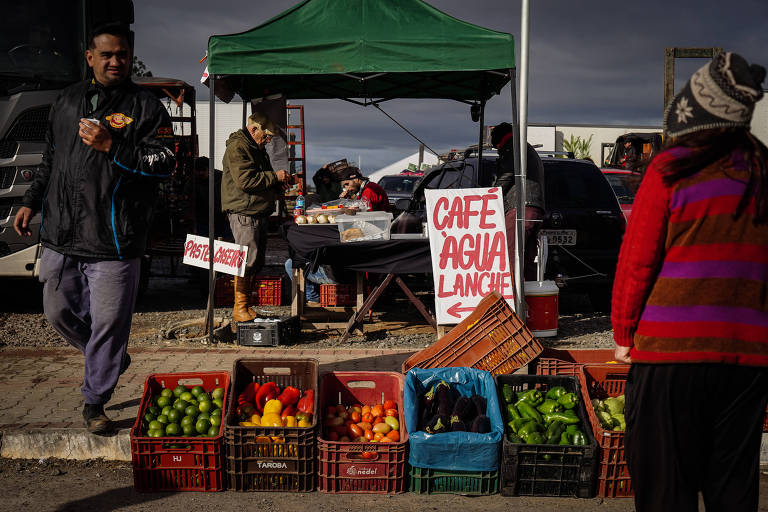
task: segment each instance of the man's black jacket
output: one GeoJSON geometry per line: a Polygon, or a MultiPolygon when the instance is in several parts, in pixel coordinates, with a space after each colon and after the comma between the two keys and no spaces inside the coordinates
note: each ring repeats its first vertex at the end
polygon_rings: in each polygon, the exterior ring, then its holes
{"type": "Polygon", "coordinates": [[[47,135],[48,145],[41,168],[23,199],[23,204],[41,213],[40,241],[45,246],[63,254],[104,259],[122,259],[140,257],[145,251],[159,181],[168,178],[176,167],[174,153],[164,145],[173,137],[171,121],[163,105],[151,94],[129,81],[108,89],[102,88],[92,80],[75,84],[63,90],[53,106],[47,135]],[[111,132],[112,144],[109,153],[99,152],[82,142],[78,134],[80,118],[96,118],[111,132]],[[100,99],[94,112],[87,97],[97,91],[100,99]]]}
{"type": "MultiPolygon", "coordinates": [[[[513,144],[511,140],[498,150],[497,171],[497,178],[494,185],[502,188],[505,212],[517,207],[518,188],[515,180],[513,144]]],[[[526,188],[526,206],[535,206],[545,211],[544,188],[544,172],[542,162],[537,152],[531,145],[527,143],[526,188]]]]}

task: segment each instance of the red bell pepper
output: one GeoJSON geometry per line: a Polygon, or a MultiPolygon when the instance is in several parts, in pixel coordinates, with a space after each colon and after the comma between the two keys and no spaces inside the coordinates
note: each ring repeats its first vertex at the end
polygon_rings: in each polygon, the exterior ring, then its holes
{"type": "Polygon", "coordinates": [[[264,406],[267,401],[277,398],[280,393],[280,389],[274,382],[270,381],[260,386],[255,395],[255,404],[259,414],[263,414],[264,406]]]}
{"type": "Polygon", "coordinates": [[[290,386],[286,386],[281,393],[277,398],[282,404],[284,408],[295,405],[299,399],[301,394],[300,390],[294,387],[290,386]]]}
{"type": "Polygon", "coordinates": [[[305,412],[305,413],[314,414],[314,392],[312,389],[305,391],[304,395],[299,399],[297,406],[298,411],[305,412]]]}
{"type": "Polygon", "coordinates": [[[297,408],[294,406],[290,405],[290,406],[285,407],[281,413],[281,418],[284,419],[289,416],[293,416],[295,417],[297,412],[297,408]]]}
{"type": "Polygon", "coordinates": [[[253,403],[257,392],[260,386],[257,382],[253,382],[248,384],[238,397],[238,406],[248,402],[253,403]]]}

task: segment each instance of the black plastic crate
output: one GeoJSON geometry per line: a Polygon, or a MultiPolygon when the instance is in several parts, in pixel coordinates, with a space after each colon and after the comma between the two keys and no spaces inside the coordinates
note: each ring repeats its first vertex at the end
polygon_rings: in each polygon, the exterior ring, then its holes
{"type": "MultiPolygon", "coordinates": [[[[533,444],[516,444],[509,441],[505,432],[502,448],[501,480],[500,491],[503,496],[570,496],[584,498],[592,498],[595,494],[595,487],[598,456],[598,447],[593,434],[583,401],[579,402],[576,412],[581,421],[580,426],[589,441],[589,446],[533,444]]],[[[517,375],[496,375],[496,380],[498,397],[503,416],[506,409],[501,388],[502,384],[509,384],[515,392],[531,389],[538,389],[545,393],[550,387],[561,386],[580,397],[582,396],[577,378],[571,376],[517,375]]]]}
{"type": "Polygon", "coordinates": [[[278,322],[242,322],[237,324],[237,344],[243,346],[272,346],[294,344],[300,332],[299,321],[297,316],[282,317],[278,322]]]}

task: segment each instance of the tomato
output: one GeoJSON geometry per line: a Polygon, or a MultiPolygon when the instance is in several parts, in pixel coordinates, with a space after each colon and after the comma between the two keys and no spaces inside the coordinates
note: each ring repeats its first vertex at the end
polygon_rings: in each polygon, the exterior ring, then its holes
{"type": "Polygon", "coordinates": [[[361,413],[357,411],[354,411],[350,413],[350,418],[354,423],[358,423],[363,420],[360,418],[362,417],[361,413]]]}
{"type": "Polygon", "coordinates": [[[336,413],[341,416],[341,415],[345,415],[347,414],[347,410],[346,407],[340,404],[336,406],[335,405],[336,411],[336,413]]]}
{"type": "Polygon", "coordinates": [[[347,435],[348,429],[349,428],[345,425],[337,425],[339,426],[335,426],[330,429],[337,433],[338,436],[343,436],[347,435]]]}
{"type": "Polygon", "coordinates": [[[371,413],[374,417],[383,416],[385,415],[383,406],[379,404],[375,405],[371,408],[371,413]]]}
{"type": "Polygon", "coordinates": [[[386,436],[385,436],[378,442],[382,443],[386,443],[393,442],[394,440],[386,436]]]}
{"type": "Polygon", "coordinates": [[[385,435],[380,432],[375,432],[374,435],[374,440],[376,441],[380,441],[384,436],[385,435]]]}
{"type": "Polygon", "coordinates": [[[392,440],[392,441],[397,442],[400,440],[400,436],[399,431],[395,430],[392,430],[386,434],[386,437],[392,440]]]}
{"type": "Polygon", "coordinates": [[[337,410],[336,406],[328,406],[326,412],[326,416],[336,416],[337,414],[337,410]]]}
{"type": "Polygon", "coordinates": [[[365,452],[361,452],[361,454],[362,458],[367,459],[371,459],[375,457],[376,456],[376,452],[371,452],[367,451],[365,452]]]}
{"type": "Polygon", "coordinates": [[[364,430],[357,425],[355,424],[351,424],[348,428],[350,436],[350,437],[355,438],[359,437],[364,435],[364,430]]]}
{"type": "Polygon", "coordinates": [[[350,442],[350,438],[348,436],[344,435],[339,438],[339,442],[350,442]]]}
{"type": "Polygon", "coordinates": [[[361,414],[365,415],[366,413],[370,413],[371,409],[371,407],[367,405],[366,405],[361,408],[361,414]]]}
{"type": "Polygon", "coordinates": [[[360,422],[356,424],[362,429],[364,430],[368,429],[372,429],[372,424],[367,422],[360,422]]]}
{"type": "Polygon", "coordinates": [[[397,409],[397,405],[395,401],[391,400],[388,400],[384,402],[383,406],[385,410],[390,409],[397,409]]]}
{"type": "Polygon", "coordinates": [[[339,440],[339,436],[335,431],[331,431],[327,433],[326,436],[329,441],[337,441],[339,440]]]}
{"type": "Polygon", "coordinates": [[[374,438],[374,434],[372,430],[366,430],[365,429],[364,434],[365,439],[369,441],[373,439],[374,438]]]}
{"type": "Polygon", "coordinates": [[[385,420],[383,417],[379,416],[374,419],[374,425],[385,422],[385,420]]]}
{"type": "Polygon", "coordinates": [[[397,418],[389,416],[385,418],[385,422],[394,430],[399,430],[399,422],[397,418]]]}
{"type": "Polygon", "coordinates": [[[362,421],[368,423],[372,423],[374,418],[374,416],[369,412],[363,412],[361,417],[362,421]]]}
{"type": "Polygon", "coordinates": [[[354,422],[350,419],[347,419],[344,421],[344,425],[349,426],[351,424],[356,423],[354,422]]]}
{"type": "Polygon", "coordinates": [[[376,424],[373,428],[373,431],[378,433],[387,434],[391,429],[390,425],[384,422],[376,424]]]}
{"type": "Polygon", "coordinates": [[[398,412],[397,409],[393,408],[389,408],[385,410],[385,415],[391,417],[396,417],[398,416],[398,412]]]}

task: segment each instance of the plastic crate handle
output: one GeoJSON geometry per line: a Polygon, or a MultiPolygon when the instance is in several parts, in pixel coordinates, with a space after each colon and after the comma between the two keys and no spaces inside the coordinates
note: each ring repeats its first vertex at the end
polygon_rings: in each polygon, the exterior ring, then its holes
{"type": "Polygon", "coordinates": [[[190,451],[193,449],[192,445],[187,444],[185,445],[181,445],[177,443],[164,443],[162,446],[163,449],[171,451],[175,450],[176,451],[190,451]]]}
{"type": "Polygon", "coordinates": [[[353,461],[359,461],[372,462],[378,460],[380,456],[378,452],[371,452],[368,451],[364,452],[346,452],[346,458],[353,461]]]}

